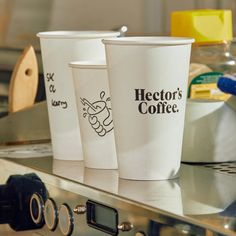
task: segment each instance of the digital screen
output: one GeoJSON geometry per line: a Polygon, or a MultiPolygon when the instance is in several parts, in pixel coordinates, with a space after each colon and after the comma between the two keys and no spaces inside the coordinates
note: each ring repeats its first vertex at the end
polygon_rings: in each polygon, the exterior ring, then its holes
{"type": "Polygon", "coordinates": [[[95,211],[94,220],[97,224],[103,225],[110,228],[114,228],[113,229],[117,227],[116,216],[113,209],[105,207],[100,205],[96,205],[95,207],[95,211]]]}
{"type": "Polygon", "coordinates": [[[117,235],[118,233],[118,228],[117,230],[118,222],[118,215],[117,210],[107,206],[89,200],[86,205],[87,207],[87,221],[88,225],[92,227],[112,235],[117,235]]]}

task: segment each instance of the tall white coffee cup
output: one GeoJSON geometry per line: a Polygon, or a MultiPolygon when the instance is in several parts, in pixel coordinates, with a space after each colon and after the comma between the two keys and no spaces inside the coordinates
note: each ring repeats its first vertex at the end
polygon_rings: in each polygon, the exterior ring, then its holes
{"type": "Polygon", "coordinates": [[[105,51],[104,46],[101,41],[102,38],[112,37],[116,37],[121,33],[110,31],[50,31],[36,34],[40,39],[44,73],[50,127],[52,143],[54,158],[64,160],[83,160],[80,133],[74,88],[72,76],[68,63],[75,60],[105,59],[105,51]]]}
{"type": "Polygon", "coordinates": [[[187,85],[191,47],[191,43],[195,40],[187,38],[161,37],[125,37],[114,39],[104,39],[108,68],[109,83],[111,96],[116,146],[118,158],[119,174],[120,178],[142,180],[158,180],[169,179],[177,177],[180,165],[184,122],[185,108],[187,93],[187,85]]]}

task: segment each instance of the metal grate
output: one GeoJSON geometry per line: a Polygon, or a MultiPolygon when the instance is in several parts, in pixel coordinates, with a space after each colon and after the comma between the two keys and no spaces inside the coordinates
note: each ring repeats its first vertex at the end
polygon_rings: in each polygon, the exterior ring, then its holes
{"type": "Polygon", "coordinates": [[[232,175],[236,175],[236,162],[230,162],[228,163],[221,163],[213,164],[209,164],[203,165],[207,168],[210,168],[216,171],[224,172],[224,173],[232,175]]]}

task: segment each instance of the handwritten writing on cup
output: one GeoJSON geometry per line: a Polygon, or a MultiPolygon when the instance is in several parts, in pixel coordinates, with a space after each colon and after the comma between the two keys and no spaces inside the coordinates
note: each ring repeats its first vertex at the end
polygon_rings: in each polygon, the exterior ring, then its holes
{"type": "MultiPolygon", "coordinates": [[[[46,79],[47,83],[49,83],[48,87],[49,93],[53,94],[57,94],[56,93],[57,90],[55,85],[54,83],[54,79],[55,73],[46,73],[46,79]]],[[[51,103],[52,107],[56,107],[64,109],[68,108],[68,103],[67,101],[51,99],[51,103]]]]}

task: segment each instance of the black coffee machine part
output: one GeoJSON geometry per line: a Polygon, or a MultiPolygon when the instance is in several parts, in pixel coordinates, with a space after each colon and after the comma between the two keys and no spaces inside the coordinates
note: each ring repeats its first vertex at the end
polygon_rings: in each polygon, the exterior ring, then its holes
{"type": "Polygon", "coordinates": [[[34,223],[31,217],[30,210],[30,200],[32,195],[36,193],[40,195],[43,201],[45,202],[47,198],[47,191],[45,185],[37,175],[33,173],[29,174],[21,175],[13,175],[9,177],[5,185],[0,185],[0,224],[9,224],[12,229],[16,231],[20,231],[27,230],[42,228],[44,226],[44,222],[43,218],[38,224],[34,223]]]}

